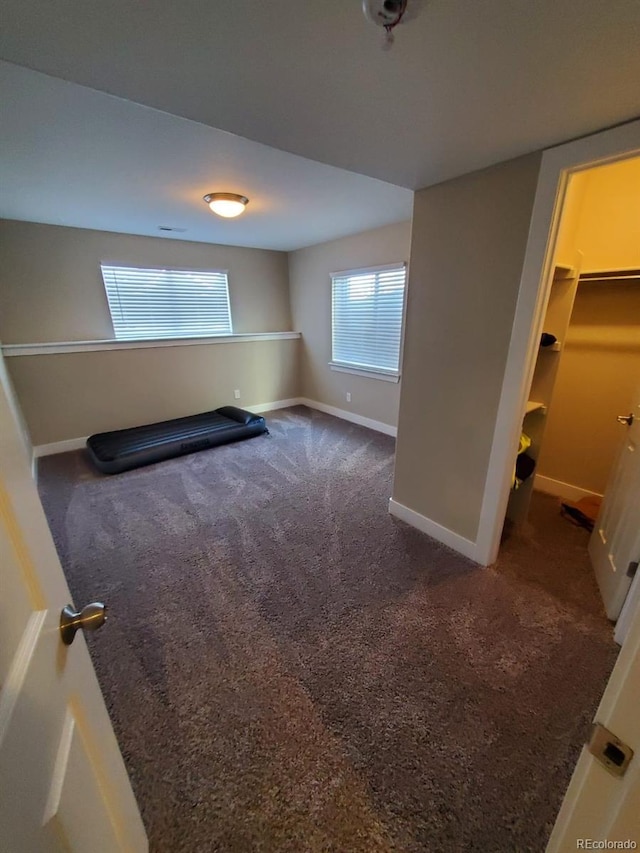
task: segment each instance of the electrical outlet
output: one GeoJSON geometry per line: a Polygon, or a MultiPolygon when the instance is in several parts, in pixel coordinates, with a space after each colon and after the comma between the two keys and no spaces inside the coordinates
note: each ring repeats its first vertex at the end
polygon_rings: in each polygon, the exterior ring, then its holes
{"type": "Polygon", "coordinates": [[[235,391],[234,389],[234,397],[236,400],[240,399],[240,390],[236,389],[235,391]]]}
{"type": "Polygon", "coordinates": [[[350,403],[351,401],[351,392],[346,392],[346,401],[350,403]]]}

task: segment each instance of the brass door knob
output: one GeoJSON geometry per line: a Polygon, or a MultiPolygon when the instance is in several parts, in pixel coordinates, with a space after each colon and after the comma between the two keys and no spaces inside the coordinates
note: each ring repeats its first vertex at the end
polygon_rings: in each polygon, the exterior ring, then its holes
{"type": "Polygon", "coordinates": [[[632,412],[628,415],[624,416],[617,416],[617,422],[621,424],[625,424],[631,426],[634,420],[634,416],[632,412]]]}
{"type": "Polygon", "coordinates": [[[80,611],[76,612],[70,604],[66,606],[61,610],[60,626],[61,639],[65,645],[71,645],[75,637],[76,633],[78,629],[93,631],[101,627],[107,619],[105,604],[98,602],[94,602],[87,605],[80,611]]]}

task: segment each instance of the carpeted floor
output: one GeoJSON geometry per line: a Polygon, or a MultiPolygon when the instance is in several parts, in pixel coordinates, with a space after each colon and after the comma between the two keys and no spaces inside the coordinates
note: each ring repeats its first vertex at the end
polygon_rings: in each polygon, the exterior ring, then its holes
{"type": "Polygon", "coordinates": [[[542,851],[617,652],[586,558],[587,534],[559,517],[555,499],[538,496],[526,531],[507,536],[498,567],[483,570],[388,515],[394,444],[390,438],[302,407],[267,416],[273,434],[112,477],[94,474],[81,451],[40,460],[41,494],[75,601],[106,600],[112,618],[88,642],[155,853],[251,852],[340,853],[483,851],[542,851]]]}

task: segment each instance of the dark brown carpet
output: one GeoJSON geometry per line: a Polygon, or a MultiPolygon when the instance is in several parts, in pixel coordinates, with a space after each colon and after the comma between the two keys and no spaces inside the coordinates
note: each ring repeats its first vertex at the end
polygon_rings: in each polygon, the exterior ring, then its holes
{"type": "Polygon", "coordinates": [[[617,653],[585,556],[586,533],[560,518],[555,500],[537,495],[529,528],[508,538],[497,569],[479,568],[388,515],[394,440],[302,407],[268,416],[272,437],[257,438],[109,478],[93,473],[81,452],[43,459],[39,468],[42,497],[76,603],[104,599],[112,617],[89,644],[154,851],[305,852],[444,851],[542,851],[594,711],[617,653]]]}

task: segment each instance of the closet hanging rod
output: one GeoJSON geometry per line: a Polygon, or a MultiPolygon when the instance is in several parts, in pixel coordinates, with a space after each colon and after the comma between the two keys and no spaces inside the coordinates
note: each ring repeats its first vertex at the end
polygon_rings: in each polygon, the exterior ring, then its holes
{"type": "Polygon", "coordinates": [[[606,270],[585,272],[581,272],[579,276],[579,282],[585,282],[592,281],[596,282],[607,281],[631,281],[640,280],[640,269],[617,269],[615,270],[606,270]]]}

